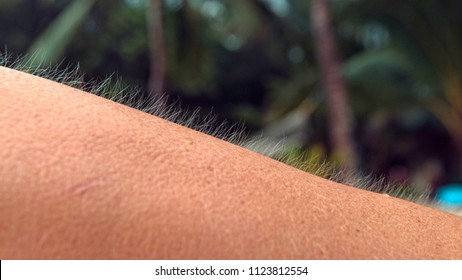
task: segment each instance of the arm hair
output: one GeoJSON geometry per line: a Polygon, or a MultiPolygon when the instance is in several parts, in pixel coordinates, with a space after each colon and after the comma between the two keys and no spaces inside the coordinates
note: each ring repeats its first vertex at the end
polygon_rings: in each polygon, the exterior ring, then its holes
{"type": "Polygon", "coordinates": [[[459,217],[401,200],[348,187],[309,174],[215,138],[85,92],[47,80],[0,66],[0,157],[2,161],[0,179],[0,258],[105,259],[324,259],[401,259],[462,259],[462,221],[459,217]]]}

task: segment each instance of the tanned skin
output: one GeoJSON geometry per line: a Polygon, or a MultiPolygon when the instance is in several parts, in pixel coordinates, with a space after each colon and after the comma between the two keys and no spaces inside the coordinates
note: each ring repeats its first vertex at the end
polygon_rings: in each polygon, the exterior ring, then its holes
{"type": "Polygon", "coordinates": [[[322,179],[226,142],[88,93],[41,78],[6,68],[0,68],[0,259],[320,259],[462,259],[462,218],[450,214],[387,196],[357,189],[322,179]]]}

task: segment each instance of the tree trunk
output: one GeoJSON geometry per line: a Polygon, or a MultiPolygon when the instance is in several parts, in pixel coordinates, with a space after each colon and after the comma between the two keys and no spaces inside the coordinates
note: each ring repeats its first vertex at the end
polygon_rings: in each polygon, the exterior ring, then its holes
{"type": "Polygon", "coordinates": [[[162,0],[150,0],[148,9],[147,10],[148,35],[150,46],[150,74],[148,87],[151,95],[160,95],[164,93],[165,74],[166,70],[164,37],[162,15],[162,0]]]}
{"type": "Polygon", "coordinates": [[[311,10],[315,44],[324,84],[327,96],[327,103],[329,114],[329,128],[330,140],[334,151],[334,155],[338,157],[343,167],[348,171],[355,170],[358,166],[358,159],[355,150],[352,129],[353,124],[351,108],[349,103],[345,84],[341,72],[334,32],[332,24],[332,16],[328,0],[312,0],[311,10]]]}

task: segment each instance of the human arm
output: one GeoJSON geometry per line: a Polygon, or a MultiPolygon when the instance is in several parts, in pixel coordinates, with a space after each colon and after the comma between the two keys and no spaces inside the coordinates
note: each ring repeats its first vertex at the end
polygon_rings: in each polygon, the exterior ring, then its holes
{"type": "Polygon", "coordinates": [[[462,218],[398,199],[345,186],[314,176],[226,142],[116,103],[58,83],[6,68],[0,67],[0,247],[0,258],[105,259],[279,259],[286,258],[331,259],[462,258],[462,218]]]}

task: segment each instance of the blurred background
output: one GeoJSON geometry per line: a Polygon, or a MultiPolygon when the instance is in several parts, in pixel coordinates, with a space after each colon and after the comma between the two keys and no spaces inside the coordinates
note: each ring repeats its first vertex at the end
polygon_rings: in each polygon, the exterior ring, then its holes
{"type": "Polygon", "coordinates": [[[142,98],[148,98],[164,92],[171,100],[181,100],[181,106],[191,109],[200,108],[204,116],[213,109],[219,121],[242,122],[248,134],[261,136],[275,143],[284,139],[284,148],[278,152],[289,158],[317,165],[327,162],[332,166],[352,170],[430,191],[433,196],[446,184],[461,194],[462,170],[462,27],[462,1],[458,0],[231,0],[0,0],[0,51],[11,56],[32,55],[34,64],[79,65],[87,80],[102,79],[114,73],[122,77],[124,85],[142,88],[142,98]]]}

